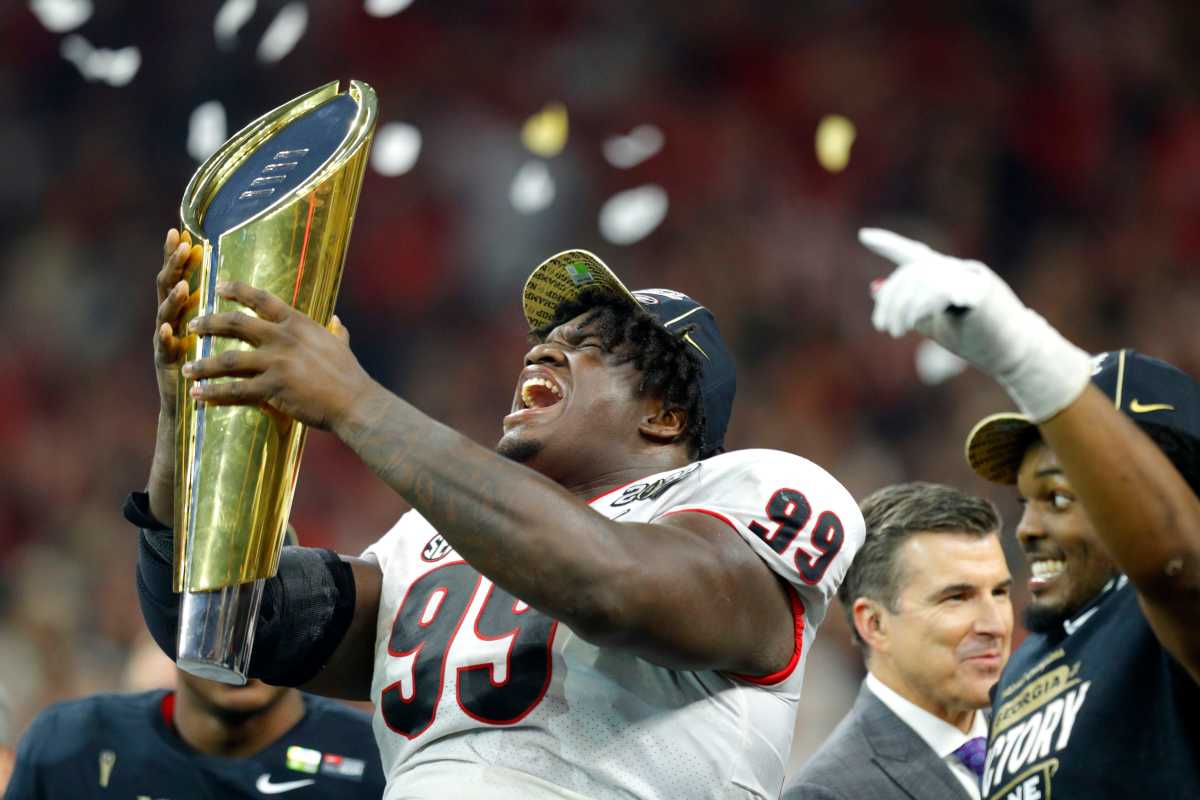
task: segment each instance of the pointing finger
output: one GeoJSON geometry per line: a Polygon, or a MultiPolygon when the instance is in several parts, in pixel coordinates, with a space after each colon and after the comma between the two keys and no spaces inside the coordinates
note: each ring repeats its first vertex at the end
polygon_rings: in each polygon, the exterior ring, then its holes
{"type": "Polygon", "coordinates": [[[935,252],[925,244],[902,236],[887,230],[875,228],[864,228],[859,230],[858,235],[859,241],[871,251],[900,265],[931,254],[935,252]]]}

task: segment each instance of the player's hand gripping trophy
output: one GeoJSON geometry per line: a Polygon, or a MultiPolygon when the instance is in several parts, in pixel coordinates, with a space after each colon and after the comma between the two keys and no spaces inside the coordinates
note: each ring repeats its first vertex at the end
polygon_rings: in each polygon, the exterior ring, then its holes
{"type": "Polygon", "coordinates": [[[306,433],[306,426],[269,407],[214,406],[195,402],[188,391],[191,381],[179,371],[183,362],[252,347],[236,340],[186,334],[187,323],[196,316],[226,312],[255,313],[218,295],[217,285],[237,280],[269,292],[323,325],[338,325],[332,315],[377,113],[376,95],[368,85],[352,80],[348,91],[339,94],[337,82],[324,85],[260,117],[235,135],[195,172],[181,203],[181,230],[168,233],[157,283],[159,305],[154,345],[160,400],[158,439],[148,492],[151,516],[174,527],[174,590],[182,593],[176,655],[178,666],[198,676],[234,684],[245,683],[264,581],[276,572],[306,433]]]}

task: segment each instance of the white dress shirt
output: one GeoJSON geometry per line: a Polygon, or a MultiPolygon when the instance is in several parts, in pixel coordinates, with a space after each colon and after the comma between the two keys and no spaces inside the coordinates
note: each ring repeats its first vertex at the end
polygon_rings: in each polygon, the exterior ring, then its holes
{"type": "Polygon", "coordinates": [[[865,684],[875,695],[882,702],[918,735],[947,765],[973,800],[980,800],[980,788],[977,776],[952,753],[969,740],[978,737],[987,737],[988,723],[983,713],[976,710],[970,729],[965,734],[957,728],[916,705],[885,685],[872,674],[868,673],[865,684]]]}

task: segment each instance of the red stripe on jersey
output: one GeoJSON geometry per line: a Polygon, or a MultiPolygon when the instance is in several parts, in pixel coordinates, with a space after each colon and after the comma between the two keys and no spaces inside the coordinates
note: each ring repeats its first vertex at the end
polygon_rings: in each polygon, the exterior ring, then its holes
{"type": "Polygon", "coordinates": [[[802,654],[803,644],[805,607],[795,586],[787,584],[789,591],[794,622],[794,650],[788,664],[778,671],[765,676],[753,676],[734,673],[728,673],[733,677],[758,685],[768,686],[778,684],[790,677],[799,663],[802,654]]]}
{"type": "MultiPolygon", "coordinates": [[[[803,648],[805,606],[795,586],[787,582],[793,617],[794,637],[794,646],[793,653],[788,663],[779,671],[763,676],[752,676],[735,673],[729,673],[732,677],[758,685],[775,685],[787,679],[793,672],[799,663],[803,648]]],[[[702,508],[685,508],[672,511],[662,515],[664,517],[682,513],[702,513],[720,520],[737,531],[737,526],[728,518],[717,512],[702,508]]]]}

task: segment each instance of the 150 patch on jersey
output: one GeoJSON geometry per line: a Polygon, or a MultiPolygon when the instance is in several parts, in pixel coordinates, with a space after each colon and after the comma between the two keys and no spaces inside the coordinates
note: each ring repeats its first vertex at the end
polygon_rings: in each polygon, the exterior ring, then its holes
{"type": "Polygon", "coordinates": [[[679,483],[701,467],[701,463],[695,463],[683,469],[653,481],[636,483],[623,490],[620,497],[610,503],[611,507],[619,507],[640,501],[657,499],[673,486],[679,483]]]}

